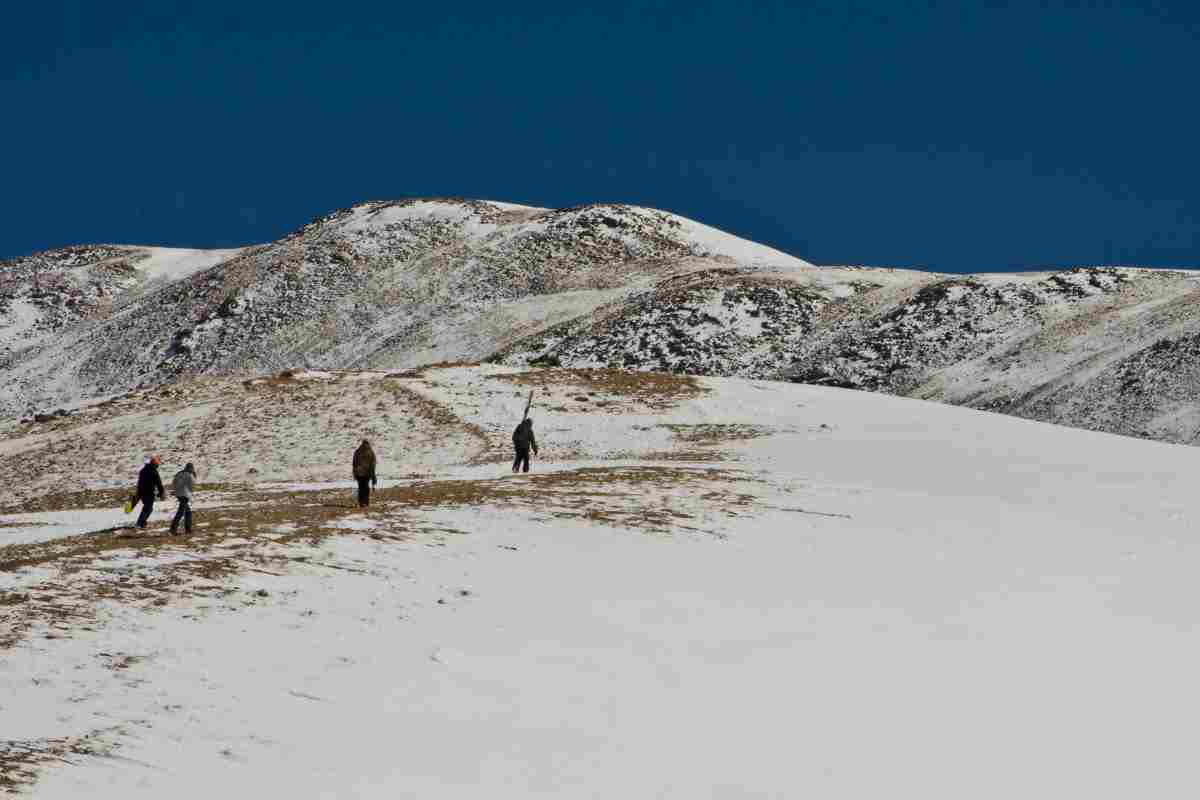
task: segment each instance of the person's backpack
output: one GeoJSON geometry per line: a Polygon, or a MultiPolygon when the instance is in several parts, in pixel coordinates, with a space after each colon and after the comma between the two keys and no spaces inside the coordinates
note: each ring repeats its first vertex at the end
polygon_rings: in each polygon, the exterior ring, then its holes
{"type": "Polygon", "coordinates": [[[372,449],[361,445],[355,452],[352,465],[353,473],[356,478],[367,478],[371,477],[374,471],[375,463],[375,457],[372,449]]]}

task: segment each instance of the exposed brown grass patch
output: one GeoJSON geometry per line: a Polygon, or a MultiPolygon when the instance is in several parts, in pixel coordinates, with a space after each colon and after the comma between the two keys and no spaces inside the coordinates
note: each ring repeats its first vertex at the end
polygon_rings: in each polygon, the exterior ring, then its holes
{"type": "Polygon", "coordinates": [[[429,372],[440,369],[455,368],[463,368],[478,367],[480,362],[454,361],[446,361],[429,364],[395,373],[387,374],[387,378],[418,379],[427,378],[429,372]]]}
{"type": "Polygon", "coordinates": [[[742,492],[735,492],[727,490],[715,490],[710,492],[700,495],[701,499],[714,503],[718,503],[724,507],[748,508],[757,504],[759,499],[756,496],[742,492]]]}
{"type": "MultiPolygon", "coordinates": [[[[349,489],[324,489],[312,491],[241,493],[236,499],[253,505],[205,509],[197,513],[197,521],[206,523],[190,536],[165,536],[165,522],[143,529],[120,527],[38,542],[0,547],[0,573],[52,564],[70,573],[86,567],[119,551],[131,551],[140,554],[177,550],[203,553],[232,536],[252,539],[264,536],[278,543],[326,536],[326,525],[357,509],[349,489]],[[294,531],[280,532],[282,526],[298,525],[294,531]]],[[[599,466],[566,471],[487,479],[438,480],[376,490],[373,494],[373,510],[396,510],[475,505],[520,500],[537,504],[543,499],[620,497],[615,487],[638,488],[680,485],[700,480],[717,481],[736,480],[738,476],[726,470],[654,466],[607,467],[599,466]]],[[[185,570],[191,562],[180,562],[163,569],[185,570]]],[[[210,562],[204,562],[204,569],[212,569],[210,562]]]]}
{"type": "MultiPolygon", "coordinates": [[[[523,386],[543,388],[568,388],[594,392],[610,398],[635,401],[656,409],[666,409],[680,402],[700,396],[706,392],[694,376],[678,374],[628,371],[612,369],[570,369],[548,368],[510,374],[495,375],[490,377],[523,386]]],[[[624,410],[618,405],[604,405],[602,400],[595,406],[616,411],[624,410]]]]}
{"type": "Polygon", "coordinates": [[[59,493],[31,498],[22,502],[0,507],[0,514],[4,515],[90,508],[119,507],[131,496],[133,487],[123,489],[111,489],[87,490],[59,493]]]}
{"type": "Polygon", "coordinates": [[[735,456],[720,451],[696,449],[689,449],[685,450],[655,451],[647,453],[628,453],[621,456],[630,459],[642,459],[655,462],[700,463],[723,462],[736,460],[735,456]]]}
{"type": "Polygon", "coordinates": [[[108,653],[103,652],[96,654],[105,660],[105,667],[110,670],[116,672],[125,670],[138,663],[143,660],[142,656],[120,653],[108,653]]]}
{"type": "Polygon", "coordinates": [[[383,387],[391,392],[396,403],[402,405],[412,415],[426,422],[435,428],[447,428],[464,432],[476,441],[480,449],[471,463],[477,463],[476,459],[487,458],[492,446],[492,439],[483,428],[476,424],[464,421],[445,406],[394,380],[388,380],[383,387]]]}
{"type": "Polygon", "coordinates": [[[28,601],[29,595],[24,593],[14,592],[8,593],[0,592],[0,607],[20,604],[28,601]]]}
{"type": "Polygon", "coordinates": [[[415,416],[435,427],[460,428],[477,437],[486,438],[486,434],[478,427],[465,422],[444,406],[412,389],[390,380],[386,387],[392,393],[397,404],[401,404],[415,416]]]}
{"type": "Polygon", "coordinates": [[[711,446],[734,441],[744,441],[768,436],[773,432],[772,427],[742,424],[665,424],[660,426],[670,431],[679,442],[703,446],[711,446]]]}
{"type": "MultiPolygon", "coordinates": [[[[54,493],[38,496],[19,502],[0,507],[0,515],[23,514],[103,508],[120,508],[132,495],[136,487],[136,474],[126,488],[113,488],[54,493]]],[[[250,496],[253,490],[249,484],[219,483],[197,484],[197,491],[222,493],[226,494],[250,496]]],[[[12,524],[26,527],[33,523],[6,523],[0,522],[0,526],[12,524]]],[[[163,476],[164,484],[169,483],[168,476],[163,476]]]]}
{"type": "MultiPolygon", "coordinates": [[[[256,570],[269,558],[253,546],[241,547],[227,541],[239,536],[259,540],[263,544],[274,543],[269,528],[300,517],[318,519],[345,513],[346,508],[288,508],[277,505],[290,497],[269,496],[261,507],[204,510],[196,516],[208,524],[190,536],[167,536],[164,524],[155,525],[147,529],[117,528],[40,542],[0,547],[0,573],[35,568],[52,569],[55,575],[18,592],[0,596],[6,623],[0,636],[0,649],[14,646],[41,625],[61,628],[65,636],[78,624],[95,621],[103,601],[134,602],[152,600],[154,605],[165,605],[177,597],[213,594],[215,586],[244,571],[256,570]],[[114,576],[106,565],[114,560],[131,564],[156,554],[168,555],[190,553],[188,559],[151,562],[114,576]]],[[[317,531],[305,531],[309,539],[322,535],[317,531]]]]}
{"type": "MultiPolygon", "coordinates": [[[[375,491],[370,516],[378,521],[377,528],[358,531],[335,524],[349,513],[360,514],[348,489],[259,493],[253,505],[202,510],[197,513],[197,532],[189,536],[168,536],[162,523],[145,530],[119,528],[35,543],[0,547],[0,572],[42,567],[51,573],[19,592],[0,593],[0,611],[6,619],[0,649],[13,646],[39,629],[48,637],[69,636],[72,630],[96,623],[105,602],[167,604],[180,597],[223,596],[230,580],[245,572],[283,573],[291,560],[354,571],[349,567],[312,560],[312,549],[290,550],[291,546],[309,548],[330,537],[363,536],[380,541],[402,541],[421,534],[438,535],[407,511],[464,506],[511,507],[548,518],[585,520],[657,534],[681,530],[720,536],[720,531],[689,526],[697,493],[678,490],[707,483],[725,485],[747,478],[723,468],[650,465],[623,467],[598,466],[568,471],[487,479],[430,481],[375,491]]],[[[732,504],[720,503],[715,510],[729,512],[732,504]]],[[[720,485],[699,497],[715,497],[720,485]]]]}
{"type": "Polygon", "coordinates": [[[182,577],[197,578],[213,581],[220,581],[236,574],[239,570],[239,566],[233,558],[216,558],[194,559],[165,565],[162,570],[167,580],[171,580],[182,577]]]}
{"type": "Polygon", "coordinates": [[[41,739],[0,741],[0,792],[16,795],[35,783],[40,766],[51,762],[72,763],[71,756],[84,757],[88,756],[105,755],[110,749],[99,740],[114,729],[108,729],[93,732],[85,736],[41,739]]]}
{"type": "MultiPolygon", "coordinates": [[[[379,493],[382,504],[389,508],[428,508],[470,505],[515,505],[531,512],[559,519],[579,519],[625,528],[663,534],[676,530],[700,530],[684,523],[694,517],[689,511],[671,506],[687,504],[669,490],[704,482],[724,482],[741,479],[735,472],[711,467],[635,466],[631,467],[597,467],[509,478],[433,482],[385,490],[379,493]]],[[[716,531],[699,531],[720,537],[716,531]]]]}
{"type": "Polygon", "coordinates": [[[78,569],[95,559],[108,556],[112,551],[131,550],[140,553],[182,549],[205,552],[231,535],[256,536],[282,524],[300,519],[310,525],[342,514],[354,507],[346,490],[324,490],[313,492],[242,493],[235,498],[240,502],[255,502],[252,506],[214,508],[196,512],[197,521],[206,523],[190,536],[166,536],[166,524],[161,522],[141,531],[129,525],[38,542],[0,547],[0,572],[55,563],[68,570],[78,569]]]}
{"type": "Polygon", "coordinates": [[[727,480],[735,477],[731,472],[715,469],[687,469],[659,466],[597,466],[565,471],[487,479],[441,480],[379,490],[375,495],[390,506],[409,507],[429,507],[474,505],[516,498],[536,501],[540,496],[551,497],[574,496],[601,497],[612,496],[613,483],[667,486],[684,484],[698,480],[727,480]]]}
{"type": "Polygon", "coordinates": [[[297,371],[290,369],[286,369],[276,374],[258,378],[243,380],[243,386],[247,389],[251,390],[264,389],[290,388],[297,383],[296,379],[297,371]]]}
{"type": "Polygon", "coordinates": [[[582,518],[592,522],[618,527],[638,528],[660,532],[676,527],[685,527],[681,521],[693,519],[692,515],[679,511],[667,509],[600,509],[592,508],[579,512],[555,511],[550,514],[557,518],[582,518]]]}

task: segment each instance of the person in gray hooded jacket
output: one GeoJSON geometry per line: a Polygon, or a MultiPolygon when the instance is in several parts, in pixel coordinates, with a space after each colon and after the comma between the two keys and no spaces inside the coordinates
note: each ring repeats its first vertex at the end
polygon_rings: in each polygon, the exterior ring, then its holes
{"type": "Polygon", "coordinates": [[[175,474],[172,483],[173,492],[179,503],[178,509],[170,528],[171,534],[176,534],[181,520],[183,520],[185,532],[189,535],[192,531],[192,517],[191,502],[195,485],[195,470],[192,463],[188,463],[184,468],[175,474]]]}

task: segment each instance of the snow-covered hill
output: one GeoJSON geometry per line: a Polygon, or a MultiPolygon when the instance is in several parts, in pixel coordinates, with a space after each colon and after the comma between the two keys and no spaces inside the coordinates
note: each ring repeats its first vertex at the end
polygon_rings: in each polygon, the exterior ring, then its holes
{"type": "Polygon", "coordinates": [[[776,379],[865,389],[946,402],[1079,427],[1182,443],[1200,442],[1200,272],[1104,267],[1020,274],[952,275],[878,268],[820,267],[668,213],[630,206],[598,205],[552,210],[473,200],[409,200],[363,204],[322,217],[277,242],[236,251],[180,254],[143,248],[71,248],[0,265],[0,416],[30,417],[93,398],[158,387],[197,376],[250,376],[290,369],[407,369],[434,363],[492,361],[513,365],[599,366],[703,375],[776,379]]]}
{"type": "Polygon", "coordinates": [[[212,377],[124,397],[71,417],[0,429],[0,789],[42,798],[379,797],[926,797],[1187,797],[1195,790],[1190,734],[1198,663],[1197,451],[879,394],[780,382],[490,365],[402,372],[313,372],[244,382],[212,377]],[[197,533],[177,540],[163,536],[170,502],[145,536],[111,528],[145,445],[163,453],[167,475],[190,459],[201,474],[197,533]],[[531,387],[541,450],[531,477],[508,474],[507,437],[531,387]],[[369,513],[352,508],[349,457],[363,434],[374,438],[382,483],[369,513]]]}
{"type": "Polygon", "coordinates": [[[171,282],[183,279],[236,256],[242,249],[216,250],[192,250],[172,248],[98,245],[73,247],[44,252],[0,263],[0,365],[14,353],[37,344],[75,324],[102,316],[130,300],[171,282]]]}
{"type": "Polygon", "coordinates": [[[249,374],[294,366],[403,368],[439,361],[483,358],[519,337],[652,287],[661,276],[700,265],[734,265],[751,269],[808,269],[803,261],[668,213],[628,206],[599,205],[553,210],[467,200],[415,200],[365,204],[324,216],[274,244],[211,255],[207,270],[192,269],[199,261],[177,264],[170,281],[118,303],[90,302],[86,309],[48,327],[29,316],[50,281],[67,286],[55,294],[54,307],[73,305],[75,295],[108,297],[137,279],[129,248],[75,248],[0,265],[6,288],[0,311],[0,337],[9,352],[0,397],[0,413],[18,415],[196,375],[249,374]],[[53,338],[25,336],[34,329],[54,331],[53,338]],[[100,274],[108,281],[92,290],[100,274]]]}
{"type": "Polygon", "coordinates": [[[734,270],[699,271],[659,283],[653,290],[527,338],[498,354],[503,363],[599,366],[786,380],[886,392],[991,410],[1067,425],[1181,443],[1200,441],[1200,273],[1122,268],[1091,268],[1042,273],[955,276],[887,269],[816,268],[771,276],[734,270]]]}

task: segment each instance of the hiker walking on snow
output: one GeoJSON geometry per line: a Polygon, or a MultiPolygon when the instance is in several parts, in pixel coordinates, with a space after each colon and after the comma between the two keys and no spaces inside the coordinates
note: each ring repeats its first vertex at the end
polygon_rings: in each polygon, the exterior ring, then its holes
{"type": "Polygon", "coordinates": [[[173,492],[178,502],[178,509],[170,527],[170,534],[177,534],[179,524],[182,518],[184,524],[184,529],[187,534],[192,534],[192,517],[191,502],[195,485],[195,470],[192,463],[188,463],[183,469],[176,473],[173,479],[173,492]]]}
{"type": "Polygon", "coordinates": [[[160,460],[160,456],[152,456],[139,473],[136,494],[143,507],[136,522],[137,528],[145,528],[152,512],[156,496],[160,500],[165,499],[165,490],[158,471],[160,460]]]}
{"type": "Polygon", "coordinates": [[[377,486],[376,469],[376,457],[368,440],[364,439],[354,453],[352,466],[354,477],[358,484],[358,507],[363,508],[369,507],[371,486],[377,486]]]}
{"type": "Polygon", "coordinates": [[[530,467],[530,449],[535,455],[539,452],[533,429],[533,419],[526,417],[514,430],[512,437],[515,453],[515,459],[511,470],[515,473],[520,470],[528,474],[530,467]]]}

